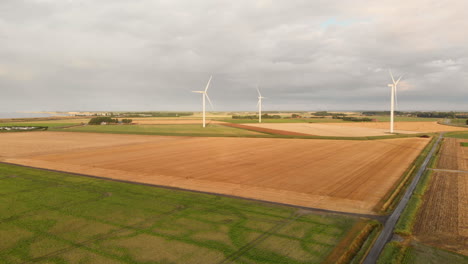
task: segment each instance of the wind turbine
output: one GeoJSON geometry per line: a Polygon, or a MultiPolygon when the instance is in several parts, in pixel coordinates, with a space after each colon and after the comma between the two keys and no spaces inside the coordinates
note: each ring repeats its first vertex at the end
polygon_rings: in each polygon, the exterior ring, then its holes
{"type": "Polygon", "coordinates": [[[391,104],[390,123],[390,133],[394,133],[394,116],[395,102],[397,91],[397,85],[401,79],[403,77],[401,76],[399,77],[397,81],[396,82],[391,71],[389,70],[390,75],[393,83],[388,85],[391,89],[391,104]]]}
{"type": "Polygon", "coordinates": [[[213,106],[209,97],[207,93],[207,91],[209,87],[212,77],[211,75],[208,81],[208,82],[204,91],[193,91],[194,93],[198,93],[202,94],[203,100],[202,98],[203,104],[203,126],[205,129],[206,125],[205,106],[205,98],[207,99],[213,109],[213,106]]]}
{"type": "Polygon", "coordinates": [[[262,99],[265,97],[262,97],[260,92],[258,88],[258,87],[257,85],[258,99],[258,103],[257,103],[259,114],[259,123],[261,123],[262,119],[261,121],[262,113],[262,99]]]}

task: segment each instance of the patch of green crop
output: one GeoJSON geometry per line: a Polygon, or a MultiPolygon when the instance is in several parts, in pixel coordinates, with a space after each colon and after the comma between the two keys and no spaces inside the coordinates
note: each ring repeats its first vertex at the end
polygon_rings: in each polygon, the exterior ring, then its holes
{"type": "Polygon", "coordinates": [[[461,132],[449,132],[444,134],[444,137],[452,138],[467,139],[468,139],[468,132],[463,132],[463,131],[461,132]]]}
{"type": "Polygon", "coordinates": [[[412,242],[411,244],[405,252],[401,261],[401,263],[406,264],[435,264],[439,263],[462,264],[468,264],[468,256],[465,256],[448,251],[440,249],[426,245],[416,242],[412,242]]]}
{"type": "Polygon", "coordinates": [[[0,238],[0,263],[217,263],[227,262],[238,263],[313,263],[322,262],[358,220],[350,217],[306,212],[294,208],[234,198],[113,181],[4,164],[0,164],[0,238]]]}

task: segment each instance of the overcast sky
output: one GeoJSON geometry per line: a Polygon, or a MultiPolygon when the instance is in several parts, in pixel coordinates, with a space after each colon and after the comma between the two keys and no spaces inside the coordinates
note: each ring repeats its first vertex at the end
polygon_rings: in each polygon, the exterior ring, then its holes
{"type": "Polygon", "coordinates": [[[468,110],[468,0],[378,0],[287,0],[160,0],[0,0],[0,112],[43,110],[136,110],[201,110],[201,95],[190,91],[203,89],[211,74],[213,79],[209,94],[217,111],[240,110],[255,110],[257,95],[255,87],[258,83],[264,97],[264,110],[384,110],[389,108],[390,90],[388,69],[392,69],[395,75],[404,74],[398,93],[398,110],[468,110]]]}

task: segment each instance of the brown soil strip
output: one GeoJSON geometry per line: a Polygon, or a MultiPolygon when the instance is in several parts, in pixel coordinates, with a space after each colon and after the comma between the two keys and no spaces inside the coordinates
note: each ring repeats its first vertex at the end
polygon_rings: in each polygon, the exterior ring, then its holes
{"type": "Polygon", "coordinates": [[[230,127],[238,128],[255,131],[270,134],[280,135],[293,136],[313,136],[310,134],[308,134],[296,132],[282,130],[259,127],[251,126],[242,124],[228,123],[219,123],[222,125],[230,127]]]}
{"type": "Polygon", "coordinates": [[[462,140],[447,138],[444,143],[438,164],[438,169],[434,169],[433,176],[428,190],[427,191],[414,228],[414,232],[417,239],[424,243],[456,252],[461,254],[468,255],[468,175],[463,172],[457,172],[458,169],[466,170],[466,166],[465,162],[467,157],[466,148],[459,145],[462,140]]]}

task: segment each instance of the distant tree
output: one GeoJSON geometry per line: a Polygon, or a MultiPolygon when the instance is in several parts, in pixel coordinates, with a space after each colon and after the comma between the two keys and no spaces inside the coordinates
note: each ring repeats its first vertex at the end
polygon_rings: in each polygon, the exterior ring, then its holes
{"type": "Polygon", "coordinates": [[[110,117],[101,116],[99,117],[95,117],[91,119],[88,123],[90,125],[99,125],[104,122],[107,123],[118,123],[118,119],[114,119],[110,117]]]}
{"type": "Polygon", "coordinates": [[[326,116],[330,114],[326,111],[319,111],[312,114],[315,116],[326,116]]]}
{"type": "Polygon", "coordinates": [[[122,121],[121,119],[122,123],[127,124],[132,123],[132,119],[122,119],[122,121]]]}

